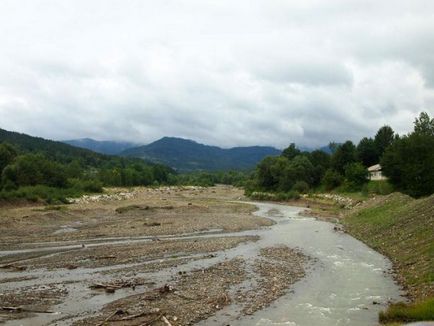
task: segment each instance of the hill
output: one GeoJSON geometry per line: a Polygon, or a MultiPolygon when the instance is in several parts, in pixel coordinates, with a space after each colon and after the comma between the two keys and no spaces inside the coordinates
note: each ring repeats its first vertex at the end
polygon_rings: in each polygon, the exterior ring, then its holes
{"type": "Polygon", "coordinates": [[[140,159],[105,155],[59,142],[0,129],[0,201],[8,201],[23,198],[36,201],[42,199],[49,203],[56,202],[67,202],[66,198],[76,196],[89,192],[101,192],[103,186],[130,186],[167,184],[169,182],[174,182],[174,171],[167,167],[160,164],[151,163],[140,159]]]}
{"type": "Polygon", "coordinates": [[[89,138],[81,138],[83,139],[65,140],[61,142],[74,146],[91,150],[100,153],[110,155],[116,155],[129,148],[138,146],[139,145],[134,143],[128,142],[106,141],[99,141],[89,138]]]}
{"type": "Polygon", "coordinates": [[[125,150],[119,155],[130,157],[136,157],[167,165],[179,171],[184,172],[196,171],[200,170],[207,171],[226,170],[237,169],[239,170],[252,168],[262,159],[267,156],[279,155],[281,151],[271,147],[260,146],[244,147],[237,147],[229,149],[223,149],[219,147],[200,144],[194,141],[186,139],[170,137],[165,137],[150,144],[125,150]]]}
{"type": "Polygon", "coordinates": [[[56,141],[44,139],[40,137],[36,137],[21,133],[9,131],[0,128],[0,143],[6,142],[18,148],[21,152],[30,153],[41,153],[54,160],[64,163],[69,162],[76,158],[79,158],[87,163],[95,162],[101,160],[109,160],[106,156],[87,149],[83,149],[56,141]]]}

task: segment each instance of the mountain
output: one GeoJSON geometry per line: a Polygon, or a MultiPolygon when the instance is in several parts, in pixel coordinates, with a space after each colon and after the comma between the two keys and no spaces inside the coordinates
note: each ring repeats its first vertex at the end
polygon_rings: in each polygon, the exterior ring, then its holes
{"type": "Polygon", "coordinates": [[[81,138],[83,139],[66,140],[62,142],[70,145],[91,150],[99,153],[111,155],[116,155],[129,148],[138,146],[138,144],[129,142],[105,141],[98,141],[93,139],[87,138],[81,138]]]}
{"type": "Polygon", "coordinates": [[[93,162],[108,159],[104,155],[85,149],[73,146],[60,142],[32,136],[16,132],[8,131],[0,128],[0,143],[5,142],[9,143],[17,147],[21,152],[41,153],[57,161],[68,162],[75,158],[79,158],[88,162],[93,162]]]}
{"type": "Polygon", "coordinates": [[[181,172],[186,172],[198,170],[210,171],[215,170],[247,169],[254,168],[257,163],[265,157],[279,155],[281,151],[272,147],[259,146],[245,147],[237,147],[229,149],[223,149],[219,147],[200,144],[194,141],[186,139],[170,137],[165,137],[150,144],[125,150],[120,155],[124,156],[141,158],[156,162],[165,164],[181,172]]]}

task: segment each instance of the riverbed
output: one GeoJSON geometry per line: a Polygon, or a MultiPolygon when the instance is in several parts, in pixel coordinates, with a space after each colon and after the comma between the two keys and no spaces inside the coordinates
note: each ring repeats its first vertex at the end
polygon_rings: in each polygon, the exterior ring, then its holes
{"type": "MultiPolygon", "coordinates": [[[[135,310],[134,305],[143,300],[143,295],[172,283],[184,297],[197,295],[187,287],[197,281],[199,288],[203,285],[200,277],[220,277],[225,288],[214,295],[219,304],[210,304],[198,299],[195,305],[199,313],[188,319],[202,325],[376,325],[378,313],[388,302],[400,299],[401,292],[390,274],[391,264],[386,258],[350,236],[334,228],[333,224],[298,215],[304,208],[269,203],[251,202],[237,202],[232,206],[230,198],[224,198],[224,202],[231,207],[254,205],[257,227],[252,229],[252,218],[243,213],[239,225],[248,225],[247,229],[233,232],[225,225],[210,223],[208,228],[175,234],[146,235],[90,238],[89,239],[26,243],[0,252],[0,257],[13,257],[34,267],[23,270],[0,270],[0,278],[11,280],[0,284],[1,293],[19,293],[30,288],[33,295],[37,295],[42,290],[50,292],[51,300],[45,312],[19,315],[19,319],[7,318],[6,325],[68,325],[75,323],[82,325],[91,325],[106,319],[116,310],[129,308],[135,310]],[[114,294],[89,289],[91,283],[113,282],[114,279],[138,283],[134,286],[117,289],[114,294]],[[71,269],[63,268],[64,260],[75,261],[81,263],[71,269]],[[285,259],[278,261],[270,255],[277,250],[284,254],[285,259]],[[258,266],[272,269],[273,273],[267,276],[262,275],[258,266]],[[125,251],[129,253],[128,259],[119,259],[119,254],[125,251]],[[105,262],[112,257],[110,249],[117,254],[114,262],[105,262]],[[274,224],[268,223],[257,222],[271,218],[274,224]],[[95,257],[82,262],[85,252],[89,251],[86,257],[95,257]],[[199,309],[201,305],[208,305],[204,311],[199,309]],[[227,298],[221,302],[219,298],[223,295],[227,298]]],[[[168,296],[161,299],[159,308],[173,304],[168,296]]],[[[183,319],[172,312],[172,325],[178,325],[183,319]]],[[[201,209],[196,216],[202,216],[206,211],[201,209]]],[[[188,218],[196,217],[190,209],[188,218]]],[[[222,205],[222,199],[214,206],[222,205]]],[[[206,195],[212,197],[214,193],[210,192],[206,195]]],[[[193,197],[199,204],[200,199],[193,197]]],[[[175,209],[174,218],[178,216],[175,209]]]]}

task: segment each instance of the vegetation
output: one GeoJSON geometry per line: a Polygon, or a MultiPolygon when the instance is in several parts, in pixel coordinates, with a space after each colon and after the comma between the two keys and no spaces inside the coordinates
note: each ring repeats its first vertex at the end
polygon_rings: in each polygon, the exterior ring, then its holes
{"type": "Polygon", "coordinates": [[[42,199],[49,203],[56,202],[67,202],[66,198],[92,192],[101,192],[103,186],[129,186],[165,184],[173,182],[175,173],[172,169],[162,165],[151,163],[138,159],[109,156],[96,153],[57,142],[6,131],[0,129],[0,159],[0,199],[7,200],[19,198],[35,201],[42,199]]]}
{"type": "Polygon", "coordinates": [[[245,147],[238,147],[227,149],[200,144],[191,140],[171,137],[165,137],[150,144],[142,146],[127,149],[119,154],[128,157],[137,157],[154,162],[161,163],[174,168],[178,173],[188,173],[196,171],[217,171],[246,170],[253,169],[260,160],[269,155],[279,155],[280,151],[272,147],[257,146],[245,147]]]}
{"type": "Polygon", "coordinates": [[[434,320],[434,298],[433,298],[416,303],[408,304],[403,303],[399,303],[390,305],[386,311],[381,313],[379,318],[381,323],[404,322],[413,322],[430,320],[434,320]]]}
{"type": "Polygon", "coordinates": [[[384,197],[378,197],[367,202],[359,209],[351,211],[342,221],[349,233],[360,239],[373,248],[383,253],[391,259],[400,276],[402,283],[408,287],[408,291],[412,298],[426,298],[434,296],[434,195],[416,200],[406,195],[394,193],[384,197]]]}
{"type": "Polygon", "coordinates": [[[402,137],[398,137],[385,151],[381,161],[384,172],[389,178],[391,183],[399,190],[412,196],[417,197],[431,195],[434,191],[434,119],[430,119],[427,113],[422,113],[415,123],[414,131],[408,135],[402,137]]]}
{"type": "Polygon", "coordinates": [[[285,193],[295,191],[302,193],[324,189],[330,191],[334,189],[345,192],[361,191],[365,193],[387,194],[395,189],[415,197],[430,195],[434,192],[434,120],[426,113],[421,113],[414,123],[414,131],[407,135],[401,137],[395,134],[391,127],[385,125],[379,129],[374,138],[363,138],[356,146],[349,140],[342,144],[330,143],[331,154],[319,150],[311,152],[302,152],[293,144],[289,145],[280,156],[266,157],[257,165],[256,170],[251,179],[245,183],[247,196],[257,192],[285,193]],[[381,162],[384,175],[389,178],[389,182],[369,182],[367,167],[381,162]]]}
{"type": "Polygon", "coordinates": [[[222,184],[231,185],[239,187],[243,187],[245,184],[249,176],[249,172],[237,171],[220,171],[216,172],[195,172],[177,175],[176,180],[174,180],[174,183],[180,185],[186,185],[201,186],[205,187],[212,186],[216,184],[222,184]]]}

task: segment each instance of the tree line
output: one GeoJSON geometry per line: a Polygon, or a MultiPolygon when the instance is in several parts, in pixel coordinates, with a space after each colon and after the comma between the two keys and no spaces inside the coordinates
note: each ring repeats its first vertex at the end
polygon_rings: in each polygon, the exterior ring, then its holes
{"type": "Polygon", "coordinates": [[[30,151],[24,146],[15,146],[3,141],[0,145],[0,198],[6,199],[20,197],[24,197],[28,199],[36,199],[41,198],[45,199],[65,201],[65,196],[73,196],[88,192],[101,192],[103,186],[144,186],[165,184],[172,181],[175,171],[163,165],[150,163],[139,159],[126,158],[103,155],[86,151],[86,155],[79,155],[73,150],[63,153],[48,151],[30,151]]]}
{"type": "Polygon", "coordinates": [[[367,167],[380,163],[384,174],[395,189],[415,197],[429,195],[434,192],[434,120],[425,111],[415,119],[413,131],[407,135],[400,136],[389,126],[382,126],[373,138],[363,137],[356,146],[350,139],[342,144],[330,143],[331,154],[318,150],[311,152],[302,152],[292,143],[278,157],[267,157],[260,162],[251,178],[247,181],[245,186],[247,195],[255,192],[304,193],[312,189],[323,189],[328,191],[338,188],[344,191],[358,191],[363,189],[369,180],[367,167]]]}

